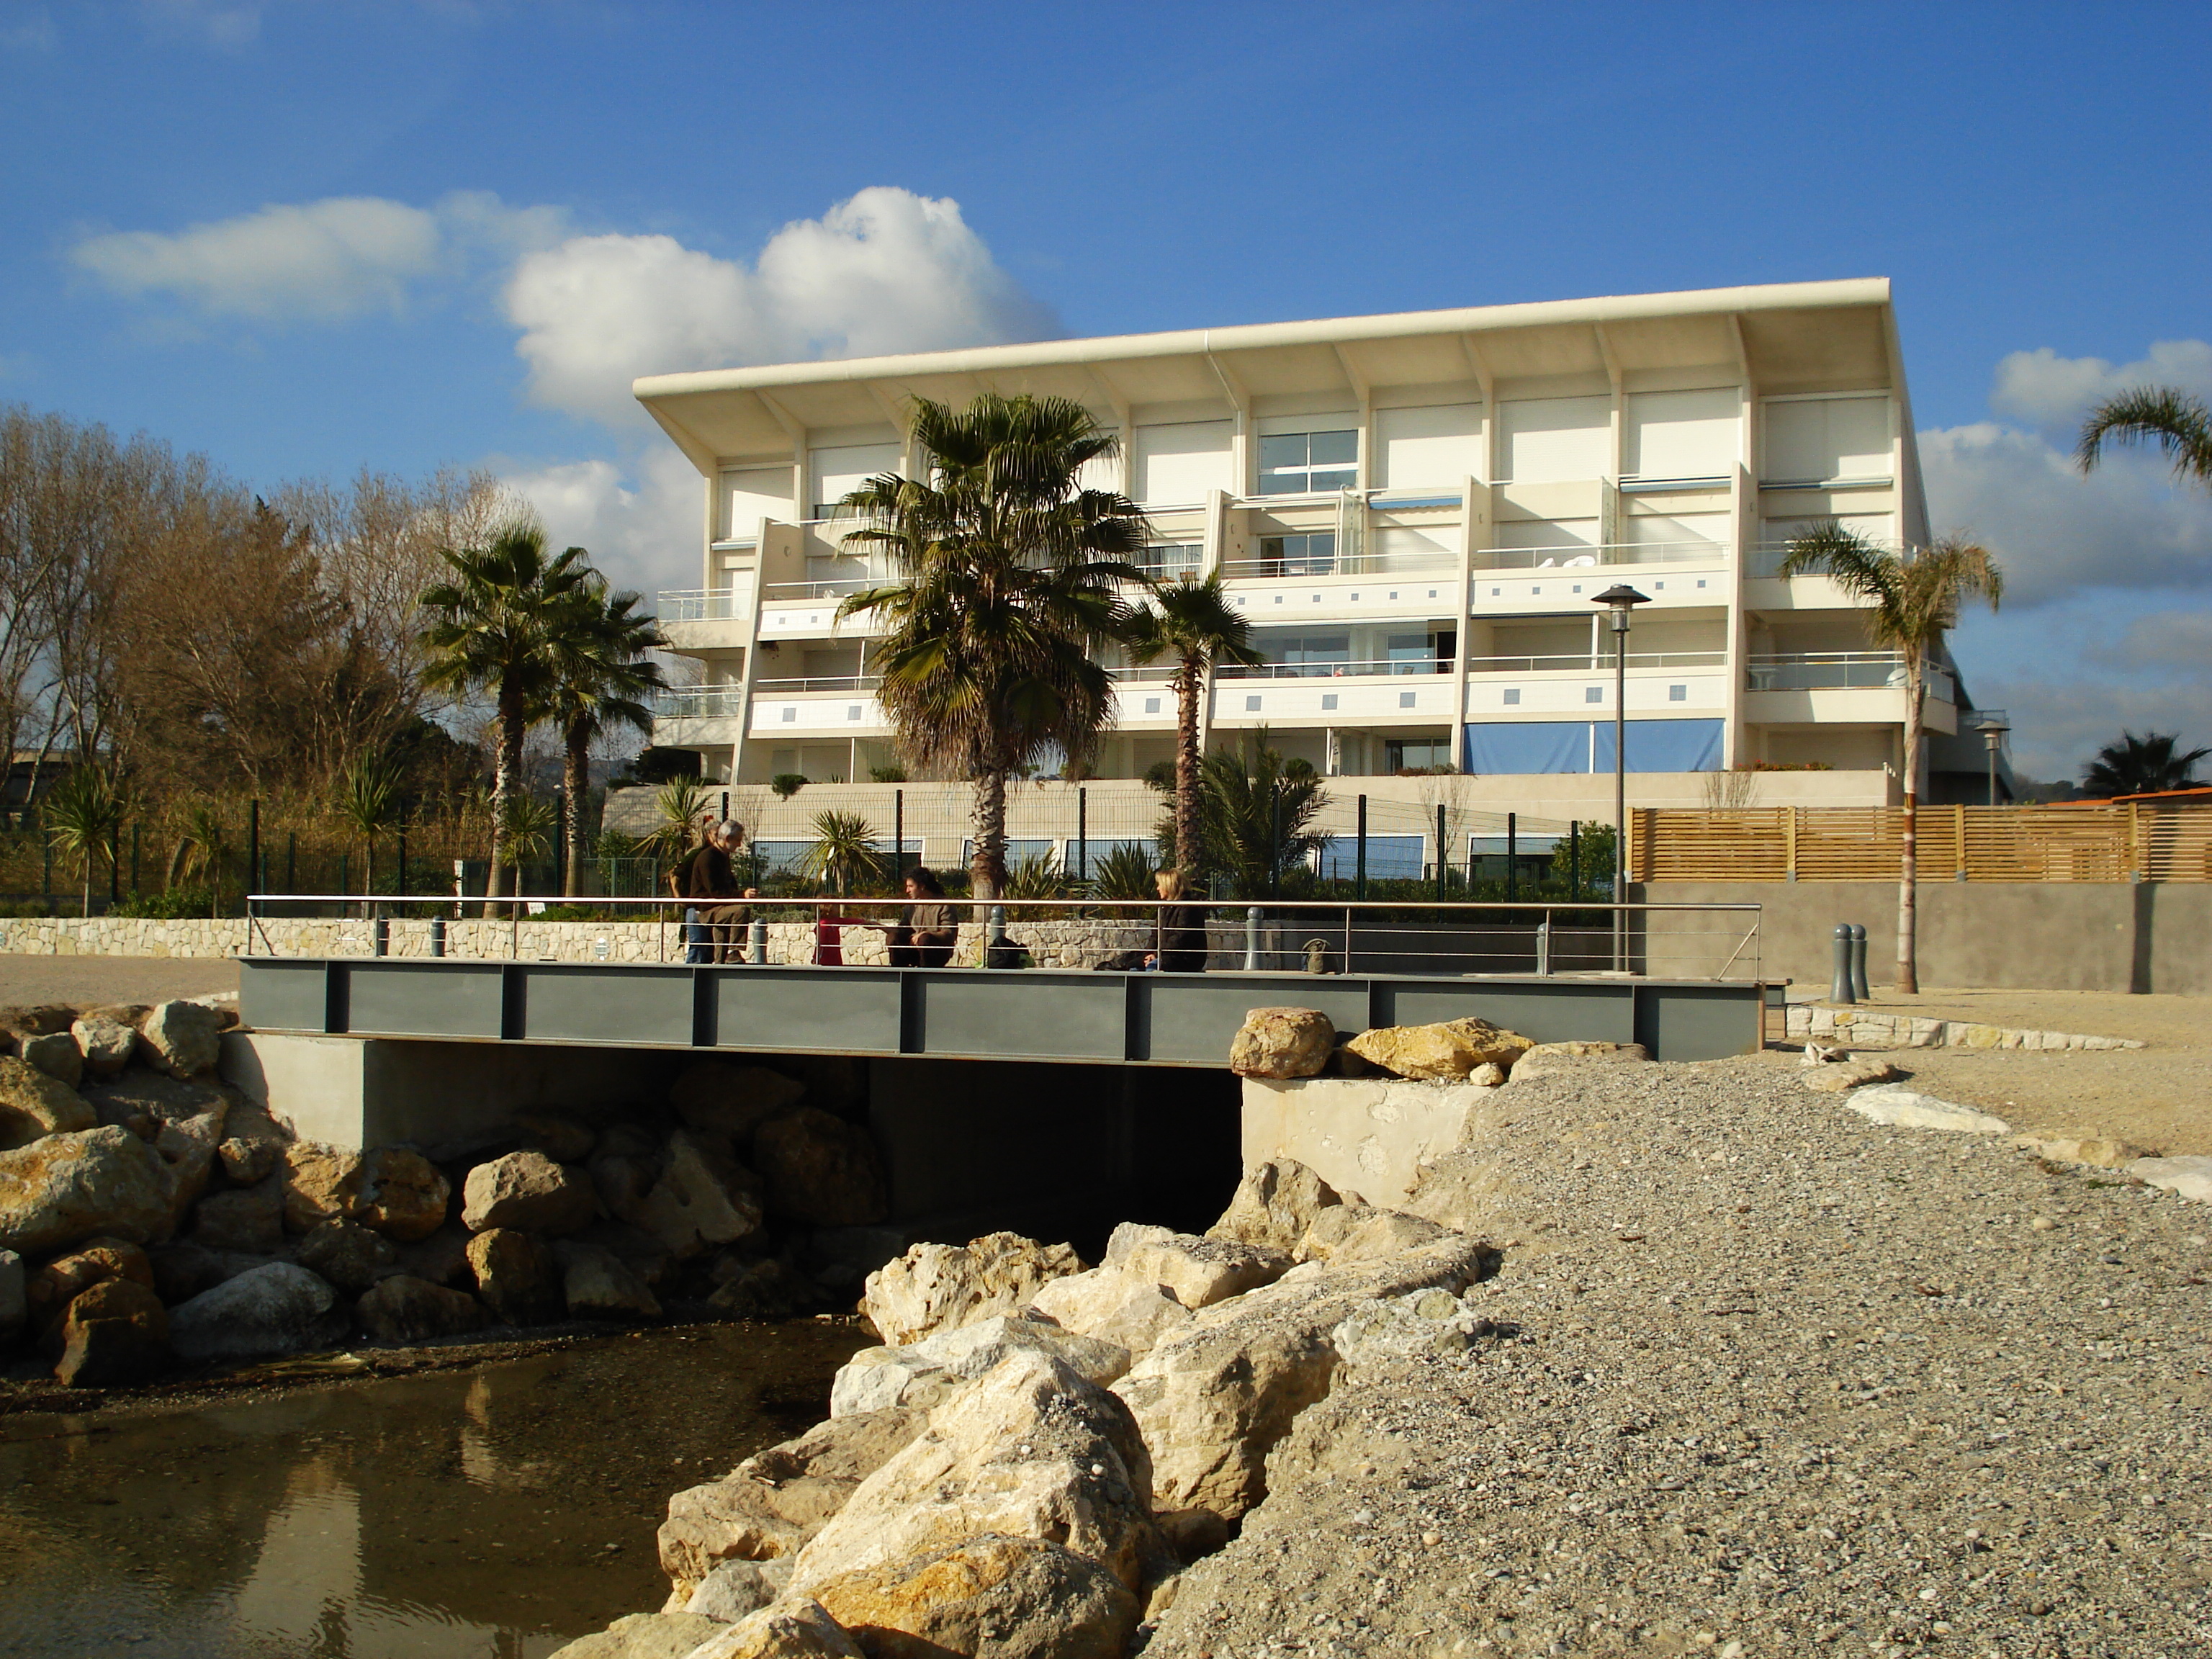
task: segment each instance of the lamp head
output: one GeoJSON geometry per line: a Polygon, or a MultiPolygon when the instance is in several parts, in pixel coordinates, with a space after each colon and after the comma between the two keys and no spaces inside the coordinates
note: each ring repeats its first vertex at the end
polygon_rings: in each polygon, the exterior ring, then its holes
{"type": "Polygon", "coordinates": [[[2010,729],[2007,712],[2001,710],[1985,710],[1981,712],[1978,724],[1987,748],[1993,753],[1999,750],[2010,729]]]}
{"type": "Polygon", "coordinates": [[[1618,584],[1594,598],[1591,603],[1608,607],[1611,613],[1611,626],[1617,634],[1629,631],[1632,610],[1635,605],[1650,602],[1649,597],[1624,584],[1618,584]]]}

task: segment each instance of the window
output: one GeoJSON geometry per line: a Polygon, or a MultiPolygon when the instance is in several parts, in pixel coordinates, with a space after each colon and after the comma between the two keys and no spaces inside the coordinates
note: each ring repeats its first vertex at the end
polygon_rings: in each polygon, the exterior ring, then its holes
{"type": "Polygon", "coordinates": [[[1448,672],[1455,651],[1456,634],[1445,631],[1418,634],[1392,634],[1387,636],[1386,650],[1391,674],[1423,674],[1448,672]]]}
{"type": "Polygon", "coordinates": [[[1330,574],[1335,566],[1335,537],[1334,532],[1262,538],[1261,567],[1256,574],[1265,576],[1330,574]]]}
{"type": "Polygon", "coordinates": [[[1260,440],[1259,493],[1263,495],[1305,494],[1352,489],[1357,484],[1358,433],[1351,430],[1262,435],[1260,440]]]}
{"type": "Polygon", "coordinates": [[[1733,386],[1630,394],[1626,399],[1624,471],[1631,477],[1678,479],[1722,477],[1732,472],[1738,456],[1739,392],[1733,386]]]}
{"type": "Polygon", "coordinates": [[[811,517],[819,520],[835,517],[844,495],[866,485],[875,476],[899,471],[902,460],[901,445],[891,443],[817,448],[809,451],[809,473],[814,486],[811,517]]]}
{"type": "Polygon", "coordinates": [[[1503,479],[1519,483],[1595,479],[1612,473],[1611,396],[1601,395],[1504,402],[1499,406],[1503,479]]]}
{"type": "Polygon", "coordinates": [[[1686,684],[1671,684],[1668,689],[1668,698],[1670,702],[1686,702],[1686,684]]]}
{"type": "Polygon", "coordinates": [[[852,722],[860,720],[862,714],[862,705],[848,705],[846,718],[852,722]]]}
{"type": "Polygon", "coordinates": [[[1431,739],[1387,740],[1385,745],[1386,769],[1392,772],[1432,769],[1449,765],[1451,760],[1449,739],[1443,738],[1431,739]]]}
{"type": "Polygon", "coordinates": [[[1520,688],[1505,688],[1502,693],[1502,702],[1507,706],[1516,706],[1520,704],[1522,695],[1520,688]]]}
{"type": "Polygon", "coordinates": [[[1409,708],[1416,706],[1416,693],[1408,691],[1400,693],[1399,702],[1401,708],[1409,708]]]}
{"type": "Polygon", "coordinates": [[[1478,404],[1461,404],[1385,410],[1376,414],[1381,485],[1401,489],[1410,486],[1440,486],[1459,490],[1468,477],[1483,476],[1484,466],[1480,434],[1481,410],[1478,404]]]}
{"type": "Polygon", "coordinates": [[[786,706],[781,710],[781,718],[783,722],[789,723],[795,722],[798,710],[794,706],[786,706]]]}
{"type": "Polygon", "coordinates": [[[1324,711],[1334,711],[1339,708],[1339,694],[1328,693],[1322,696],[1322,706],[1324,711]]]}
{"type": "Polygon", "coordinates": [[[1276,665],[1340,665],[1351,661],[1351,637],[1348,631],[1326,632],[1276,632],[1272,630],[1260,636],[1254,643],[1276,665]]]}
{"type": "Polygon", "coordinates": [[[1210,490],[1237,491],[1232,460],[1233,425],[1228,420],[1143,426],[1136,428],[1131,471],[1136,484],[1133,498],[1149,504],[1203,502],[1210,490]]]}
{"type": "Polygon", "coordinates": [[[1156,714],[1161,712],[1162,700],[1159,696],[1149,696],[1145,699],[1144,713],[1156,714]]]}
{"type": "Polygon", "coordinates": [[[1603,689],[1598,686],[1589,686],[1585,689],[1585,700],[1587,703],[1601,703],[1603,700],[1603,689]]]}
{"type": "Polygon", "coordinates": [[[1157,578],[1170,578],[1183,572],[1196,573],[1201,567],[1203,550],[1200,544],[1163,544],[1147,545],[1131,561],[1148,574],[1157,578]]]}
{"type": "Polygon", "coordinates": [[[1820,483],[1833,479],[1885,479],[1893,472],[1889,399],[1883,394],[1773,399],[1765,404],[1765,441],[1761,469],[1763,483],[1820,483]]]}
{"type": "Polygon", "coordinates": [[[1261,696],[1255,695],[1247,696],[1245,700],[1245,708],[1248,712],[1256,712],[1261,708],[1261,696]]]}

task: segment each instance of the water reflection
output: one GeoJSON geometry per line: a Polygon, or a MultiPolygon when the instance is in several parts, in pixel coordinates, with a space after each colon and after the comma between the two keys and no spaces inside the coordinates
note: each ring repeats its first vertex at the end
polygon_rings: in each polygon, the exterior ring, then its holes
{"type": "Polygon", "coordinates": [[[393,1378],[130,1419],[0,1419],[0,1659],[535,1659],[622,1613],[657,1606],[666,1588],[655,1566],[652,1535],[671,1491],[710,1476],[822,1414],[830,1371],[865,1340],[850,1328],[805,1324],[622,1336],[469,1373],[393,1378]]]}

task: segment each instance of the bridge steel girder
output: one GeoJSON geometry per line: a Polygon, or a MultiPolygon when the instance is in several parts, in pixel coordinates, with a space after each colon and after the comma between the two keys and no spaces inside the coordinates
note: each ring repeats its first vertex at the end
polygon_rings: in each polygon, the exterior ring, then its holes
{"type": "Polygon", "coordinates": [[[241,1020],[269,1032],[746,1052],[820,1054],[1224,1067],[1232,1036],[1251,1008],[1286,1005],[1322,1010],[1342,1032],[1479,1016],[1538,1040],[1640,1041],[1659,1060],[1705,1060],[1759,1050],[1769,988],[1757,981],[1559,976],[1314,975],[1294,972],[1130,973],[792,966],[568,963],[443,958],[240,958],[241,1020]]]}

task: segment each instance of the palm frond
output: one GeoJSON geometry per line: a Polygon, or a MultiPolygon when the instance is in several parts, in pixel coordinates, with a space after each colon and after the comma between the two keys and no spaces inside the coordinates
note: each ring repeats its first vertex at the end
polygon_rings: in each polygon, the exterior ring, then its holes
{"type": "Polygon", "coordinates": [[[2075,451],[2075,463],[2085,475],[2097,467],[2107,444],[2130,446],[2151,441],[2172,459],[2177,478],[2212,482],[2212,412],[2200,398],[2172,387],[2142,387],[2122,392],[2099,404],[2084,421],[2075,451]]]}

